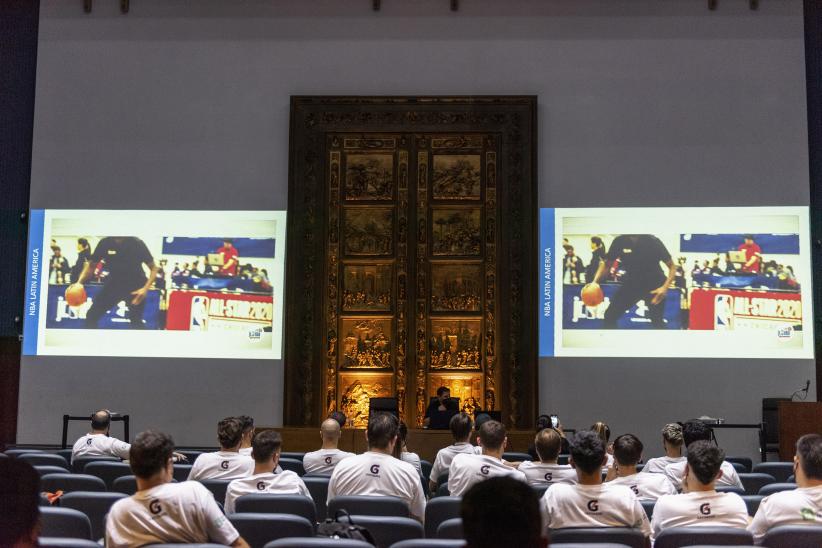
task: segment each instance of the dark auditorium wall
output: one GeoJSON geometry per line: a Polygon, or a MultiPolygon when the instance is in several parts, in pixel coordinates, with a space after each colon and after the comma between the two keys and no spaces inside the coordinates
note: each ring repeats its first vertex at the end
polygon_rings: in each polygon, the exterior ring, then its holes
{"type": "MultiPolygon", "coordinates": [[[[120,15],[117,2],[95,2],[93,14],[83,14],[78,2],[42,0],[31,194],[31,207],[64,208],[284,209],[287,204],[288,96],[318,94],[534,94],[539,99],[538,162],[541,207],[755,205],[808,205],[809,191],[802,1],[761,1],[759,11],[750,11],[746,0],[722,0],[714,13],[703,0],[582,1],[465,1],[454,14],[445,0],[383,0],[381,12],[372,12],[370,2],[304,1],[253,2],[133,0],[129,15],[120,15]]],[[[214,423],[220,416],[242,412],[255,415],[259,424],[280,424],[283,362],[39,357],[24,359],[21,376],[19,440],[24,442],[57,441],[60,414],[84,414],[101,405],[132,414],[134,433],[151,425],[168,428],[182,444],[214,444],[214,423]]],[[[761,397],[787,394],[815,378],[813,360],[694,360],[682,355],[655,359],[541,359],[540,409],[558,413],[568,427],[583,427],[598,419],[608,420],[615,432],[636,431],[655,454],[660,423],[708,413],[735,422],[758,421],[761,397]]],[[[732,452],[755,452],[753,434],[721,433],[720,440],[732,452]]]]}

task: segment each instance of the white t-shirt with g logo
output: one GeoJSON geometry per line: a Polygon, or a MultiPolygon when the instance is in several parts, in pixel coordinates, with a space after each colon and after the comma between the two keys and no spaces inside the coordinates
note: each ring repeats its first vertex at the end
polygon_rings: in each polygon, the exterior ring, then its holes
{"type": "Polygon", "coordinates": [[[128,547],[159,543],[201,543],[212,542],[229,545],[238,539],[239,534],[219,508],[211,492],[197,482],[184,482],[163,484],[118,501],[111,507],[108,515],[106,531],[106,547],[128,547]]]}
{"type": "Polygon", "coordinates": [[[655,536],[664,530],[672,527],[691,526],[718,526],[746,528],[748,524],[748,516],[746,504],[740,496],[734,493],[722,493],[714,491],[704,491],[662,496],[658,499],[654,508],[652,523],[653,532],[655,536]]]}
{"type": "Polygon", "coordinates": [[[307,474],[331,475],[336,465],[342,460],[356,455],[354,453],[346,452],[339,449],[322,449],[320,450],[306,453],[303,458],[303,466],[307,474]]]}
{"type": "Polygon", "coordinates": [[[370,451],[341,460],[334,469],[329,482],[328,491],[328,502],[337,496],[358,495],[391,496],[400,498],[408,504],[411,517],[420,521],[424,518],[425,502],[420,476],[412,465],[386,454],[374,451],[370,451]]]}
{"type": "Polygon", "coordinates": [[[629,527],[641,530],[645,536],[650,536],[650,525],[646,514],[641,504],[631,489],[623,485],[606,484],[582,485],[554,484],[547,490],[541,500],[541,509],[543,526],[546,530],[570,527],[629,527]]]}
{"type": "Polygon", "coordinates": [[[573,484],[577,483],[577,475],[575,470],[569,465],[563,465],[529,461],[523,461],[520,465],[518,469],[525,474],[529,484],[533,486],[548,486],[558,483],[573,484]]]}
{"type": "Polygon", "coordinates": [[[452,460],[449,471],[448,488],[451,496],[462,496],[470,487],[479,482],[494,477],[509,476],[526,483],[526,476],[520,471],[504,464],[500,459],[486,455],[463,454],[455,455],[452,460]]]}
{"type": "Polygon", "coordinates": [[[279,473],[266,473],[256,474],[246,478],[236,479],[230,482],[227,488],[224,505],[226,514],[235,513],[236,500],[243,495],[258,493],[283,494],[298,494],[311,498],[310,493],[301,478],[293,471],[285,470],[279,473]]]}
{"type": "Polygon", "coordinates": [[[194,463],[188,477],[188,480],[223,479],[233,479],[244,478],[252,475],[255,467],[254,460],[250,457],[242,455],[236,452],[218,451],[219,452],[206,453],[199,456],[194,463]]]}

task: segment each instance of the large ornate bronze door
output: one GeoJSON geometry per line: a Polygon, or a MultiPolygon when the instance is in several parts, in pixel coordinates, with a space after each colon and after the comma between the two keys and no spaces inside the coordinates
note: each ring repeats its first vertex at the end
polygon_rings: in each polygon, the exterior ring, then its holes
{"type": "Polygon", "coordinates": [[[440,385],[448,386],[466,411],[502,408],[510,425],[533,420],[536,378],[533,323],[526,300],[532,292],[533,239],[536,204],[531,164],[532,98],[512,98],[513,106],[491,99],[466,111],[457,99],[406,104],[404,113],[390,98],[369,114],[367,106],[380,104],[380,99],[298,98],[292,118],[292,159],[290,184],[286,372],[286,422],[291,425],[314,425],[333,409],[345,411],[352,426],[365,426],[370,397],[396,396],[408,426],[421,426],[427,401],[440,385]],[[459,104],[463,112],[447,112],[459,104]]]}

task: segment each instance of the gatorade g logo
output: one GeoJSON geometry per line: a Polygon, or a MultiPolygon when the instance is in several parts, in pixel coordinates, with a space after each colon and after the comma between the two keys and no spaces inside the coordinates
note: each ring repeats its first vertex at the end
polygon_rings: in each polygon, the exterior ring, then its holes
{"type": "Polygon", "coordinates": [[[229,466],[229,461],[225,460],[221,462],[220,467],[224,470],[228,470],[229,466]]]}
{"type": "Polygon", "coordinates": [[[332,457],[330,456],[326,456],[324,460],[327,465],[330,465],[332,462],[332,457]]]}
{"type": "Polygon", "coordinates": [[[552,480],[552,472],[547,472],[544,477],[547,482],[551,482],[552,480]]]}
{"type": "Polygon", "coordinates": [[[380,465],[378,464],[373,464],[370,468],[370,470],[371,474],[376,475],[378,475],[380,470],[380,465]]]}
{"type": "Polygon", "coordinates": [[[490,469],[489,465],[483,465],[480,469],[481,474],[484,475],[488,475],[489,473],[489,469],[490,469]]]}
{"type": "Polygon", "coordinates": [[[632,485],[630,486],[631,490],[635,493],[635,495],[639,496],[639,491],[636,485],[632,485]]]}
{"type": "Polygon", "coordinates": [[[92,438],[88,438],[86,441],[86,445],[90,446],[92,443],[92,438]]]}
{"type": "Polygon", "coordinates": [[[592,512],[596,512],[599,510],[598,501],[597,499],[593,499],[595,500],[590,500],[587,504],[587,506],[588,510],[592,512]]]}
{"type": "Polygon", "coordinates": [[[703,515],[710,515],[711,513],[710,505],[709,503],[705,503],[700,506],[700,513],[703,515]]]}
{"type": "Polygon", "coordinates": [[[259,481],[256,486],[258,491],[263,491],[266,489],[266,485],[263,481],[259,481]]]}
{"type": "Polygon", "coordinates": [[[149,502],[149,509],[152,514],[157,515],[161,513],[162,512],[162,508],[158,500],[156,499],[155,499],[149,502]]]}

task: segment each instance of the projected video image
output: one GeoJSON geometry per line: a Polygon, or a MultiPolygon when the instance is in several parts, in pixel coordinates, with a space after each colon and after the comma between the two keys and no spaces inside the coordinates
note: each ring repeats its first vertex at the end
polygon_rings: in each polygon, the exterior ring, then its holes
{"type": "Polygon", "coordinates": [[[807,208],[634,208],[605,210],[543,210],[541,355],[594,355],[675,356],[684,351],[683,356],[770,357],[811,357],[810,274],[807,247],[807,208]],[[552,230],[554,237],[544,238],[552,230]]]}
{"type": "Polygon", "coordinates": [[[214,357],[279,357],[281,344],[283,267],[285,212],[62,211],[33,211],[29,250],[29,284],[24,353],[31,354],[214,357]]]}

